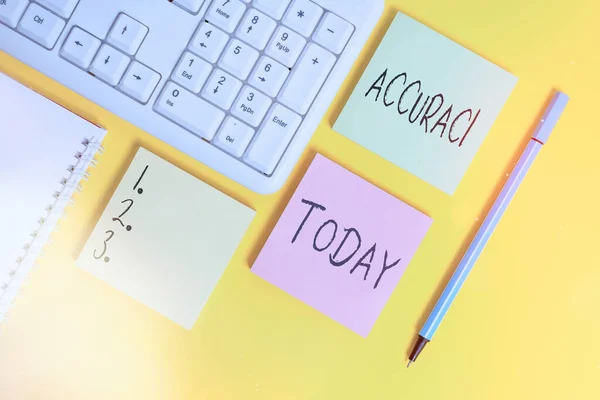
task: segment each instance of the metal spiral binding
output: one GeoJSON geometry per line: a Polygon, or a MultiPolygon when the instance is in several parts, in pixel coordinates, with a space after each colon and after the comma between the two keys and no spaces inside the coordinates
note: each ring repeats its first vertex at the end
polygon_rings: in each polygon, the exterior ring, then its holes
{"type": "Polygon", "coordinates": [[[53,202],[45,207],[45,215],[38,220],[39,227],[32,232],[29,241],[23,246],[22,253],[15,261],[14,265],[9,268],[7,279],[0,282],[0,323],[7,314],[9,308],[16,298],[19,291],[24,284],[28,273],[35,266],[37,257],[43,254],[43,246],[49,242],[49,236],[59,228],[57,223],[67,206],[74,203],[71,195],[82,190],[81,181],[88,179],[90,175],[87,171],[88,167],[94,167],[98,164],[95,158],[95,154],[103,154],[104,149],[94,137],[81,141],[84,149],[74,155],[76,161],[67,168],[69,175],[59,181],[63,189],[52,194],[53,202]]]}

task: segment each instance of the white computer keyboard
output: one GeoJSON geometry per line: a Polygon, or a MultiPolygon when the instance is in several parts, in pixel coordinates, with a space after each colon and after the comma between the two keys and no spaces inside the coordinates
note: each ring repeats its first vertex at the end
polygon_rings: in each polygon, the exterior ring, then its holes
{"type": "Polygon", "coordinates": [[[0,0],[0,49],[16,57],[118,115],[246,186],[260,193],[274,192],[283,184],[317,126],[383,10],[383,0],[39,0],[0,0]]]}

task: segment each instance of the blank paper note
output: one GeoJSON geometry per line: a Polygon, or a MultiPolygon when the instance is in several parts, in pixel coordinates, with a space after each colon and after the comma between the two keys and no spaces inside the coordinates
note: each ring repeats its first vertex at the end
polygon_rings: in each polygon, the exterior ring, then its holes
{"type": "Polygon", "coordinates": [[[139,149],[127,172],[120,183],[78,259],[78,265],[107,283],[186,328],[191,329],[243,237],[256,212],[144,149],[139,149]]]}
{"type": "Polygon", "coordinates": [[[429,217],[324,157],[317,155],[275,227],[252,268],[252,272],[361,335],[367,336],[380,314],[432,223],[429,217]]]}

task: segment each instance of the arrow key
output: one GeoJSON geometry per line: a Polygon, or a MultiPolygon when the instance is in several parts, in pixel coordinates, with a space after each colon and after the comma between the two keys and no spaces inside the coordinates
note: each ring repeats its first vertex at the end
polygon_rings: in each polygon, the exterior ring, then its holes
{"type": "Polygon", "coordinates": [[[108,35],[107,41],[119,49],[133,56],[138,50],[144,39],[148,33],[148,27],[136,20],[121,12],[108,35]]]}
{"type": "Polygon", "coordinates": [[[100,40],[87,32],[76,26],[71,31],[62,48],[60,51],[60,56],[81,68],[86,69],[89,67],[101,44],[100,40]]]}
{"type": "Polygon", "coordinates": [[[221,30],[206,22],[203,22],[199,27],[189,46],[190,51],[200,56],[211,63],[216,63],[229,40],[229,36],[221,30]]]}
{"type": "Polygon", "coordinates": [[[237,32],[237,37],[243,41],[253,46],[259,50],[263,50],[266,46],[271,36],[277,25],[275,21],[269,17],[255,9],[250,9],[239,26],[237,32]]]}
{"type": "Polygon", "coordinates": [[[107,44],[103,44],[90,67],[90,72],[100,79],[113,86],[119,83],[130,62],[130,58],[107,44]]]}
{"type": "Polygon", "coordinates": [[[290,72],[288,68],[268,57],[263,56],[252,73],[248,81],[252,85],[266,94],[272,97],[276,97],[287,78],[290,72]]]}
{"type": "Polygon", "coordinates": [[[242,86],[242,82],[225,72],[217,68],[212,74],[201,93],[202,97],[225,110],[229,110],[242,86]]]}
{"type": "Polygon", "coordinates": [[[156,72],[144,65],[136,61],[134,61],[129,67],[124,77],[118,87],[123,92],[127,94],[142,103],[147,103],[160,80],[160,75],[156,72]]]}

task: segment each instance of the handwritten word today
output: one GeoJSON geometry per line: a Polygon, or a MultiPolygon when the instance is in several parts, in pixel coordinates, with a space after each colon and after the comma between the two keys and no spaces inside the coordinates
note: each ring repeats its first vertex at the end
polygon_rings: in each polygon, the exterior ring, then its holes
{"type": "MultiPolygon", "coordinates": [[[[314,233],[312,244],[312,248],[319,253],[332,249],[329,253],[329,262],[333,267],[340,268],[349,263],[353,266],[348,273],[352,274],[360,268],[365,270],[363,280],[367,281],[377,250],[377,243],[374,243],[365,253],[361,252],[362,242],[362,238],[358,230],[352,227],[346,228],[341,228],[337,221],[330,219],[324,222],[314,233]],[[341,241],[335,240],[343,235],[341,241]],[[335,241],[338,247],[333,246],[335,241]]],[[[309,209],[293,237],[291,243],[295,243],[304,229],[305,225],[315,210],[326,211],[324,206],[309,200],[302,199],[302,203],[309,205],[309,209]]],[[[388,264],[388,250],[385,250],[380,272],[374,284],[373,289],[377,288],[382,278],[386,272],[397,265],[401,260],[401,258],[388,264]]]]}
{"type": "Polygon", "coordinates": [[[423,127],[425,133],[433,134],[439,132],[440,138],[446,136],[450,143],[458,143],[458,147],[462,146],[479,117],[481,110],[466,109],[461,111],[454,110],[454,105],[446,106],[445,111],[441,112],[444,108],[445,98],[440,92],[432,96],[428,95],[423,103],[422,81],[418,80],[409,83],[408,74],[404,72],[394,76],[388,81],[388,70],[387,67],[365,94],[367,98],[372,92],[376,92],[375,103],[381,98],[384,108],[394,106],[400,116],[408,114],[408,123],[413,124],[417,123],[423,127]],[[399,87],[403,89],[397,99],[390,94],[392,88],[399,87]]]}

